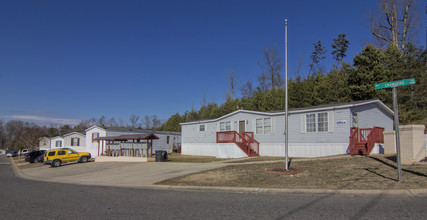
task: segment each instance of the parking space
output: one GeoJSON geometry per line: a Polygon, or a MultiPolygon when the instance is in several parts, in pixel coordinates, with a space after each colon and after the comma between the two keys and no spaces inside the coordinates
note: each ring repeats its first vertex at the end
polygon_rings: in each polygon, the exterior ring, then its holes
{"type": "Polygon", "coordinates": [[[43,181],[49,181],[67,183],[72,183],[92,185],[115,186],[140,187],[150,186],[157,182],[176,177],[226,166],[226,164],[222,163],[153,163],[98,163],[90,162],[92,163],[78,164],[70,164],[55,168],[49,166],[45,166],[20,170],[24,178],[43,181]]]}

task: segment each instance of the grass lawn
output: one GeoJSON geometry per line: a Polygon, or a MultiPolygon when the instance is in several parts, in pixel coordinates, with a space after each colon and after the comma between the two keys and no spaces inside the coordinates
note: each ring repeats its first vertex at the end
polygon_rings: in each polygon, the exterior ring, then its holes
{"type": "Polygon", "coordinates": [[[157,184],[174,185],[211,186],[242,187],[277,188],[300,189],[408,189],[427,188],[427,163],[422,163],[414,165],[402,165],[402,182],[397,182],[397,175],[396,164],[392,158],[381,155],[376,156],[351,156],[327,159],[320,159],[293,161],[290,166],[291,169],[303,169],[302,172],[292,175],[288,175],[281,173],[270,173],[265,171],[284,167],[284,162],[272,163],[254,163],[256,164],[245,163],[185,176],[164,181],[157,184]]]}

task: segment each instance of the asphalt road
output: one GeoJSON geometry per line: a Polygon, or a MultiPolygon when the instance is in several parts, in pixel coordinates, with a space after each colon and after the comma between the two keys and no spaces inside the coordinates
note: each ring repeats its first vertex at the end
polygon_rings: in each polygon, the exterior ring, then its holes
{"type": "Polygon", "coordinates": [[[15,176],[7,158],[0,155],[0,219],[81,219],[85,218],[98,219],[425,219],[427,215],[427,196],[357,195],[327,194],[302,194],[282,193],[278,194],[225,192],[184,190],[151,189],[78,185],[69,184],[33,181],[19,178],[15,176]]]}

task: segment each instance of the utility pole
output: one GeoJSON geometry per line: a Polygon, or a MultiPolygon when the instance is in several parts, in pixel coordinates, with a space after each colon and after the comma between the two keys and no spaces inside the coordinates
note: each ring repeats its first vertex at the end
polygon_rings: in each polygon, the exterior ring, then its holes
{"type": "Polygon", "coordinates": [[[289,138],[288,131],[288,80],[287,61],[287,19],[285,19],[285,90],[285,115],[285,152],[286,156],[285,166],[286,170],[289,170],[288,155],[288,136],[289,138]]]}

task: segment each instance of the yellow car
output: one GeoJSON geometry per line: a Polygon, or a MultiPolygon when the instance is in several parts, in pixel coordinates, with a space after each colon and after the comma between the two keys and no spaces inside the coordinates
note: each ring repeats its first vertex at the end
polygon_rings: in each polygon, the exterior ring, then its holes
{"type": "Polygon", "coordinates": [[[53,167],[57,167],[61,166],[62,163],[75,162],[84,163],[88,161],[91,157],[91,154],[87,152],[78,152],[72,149],[68,148],[63,148],[59,149],[51,150],[45,152],[44,157],[44,162],[45,164],[49,164],[53,167]]]}

